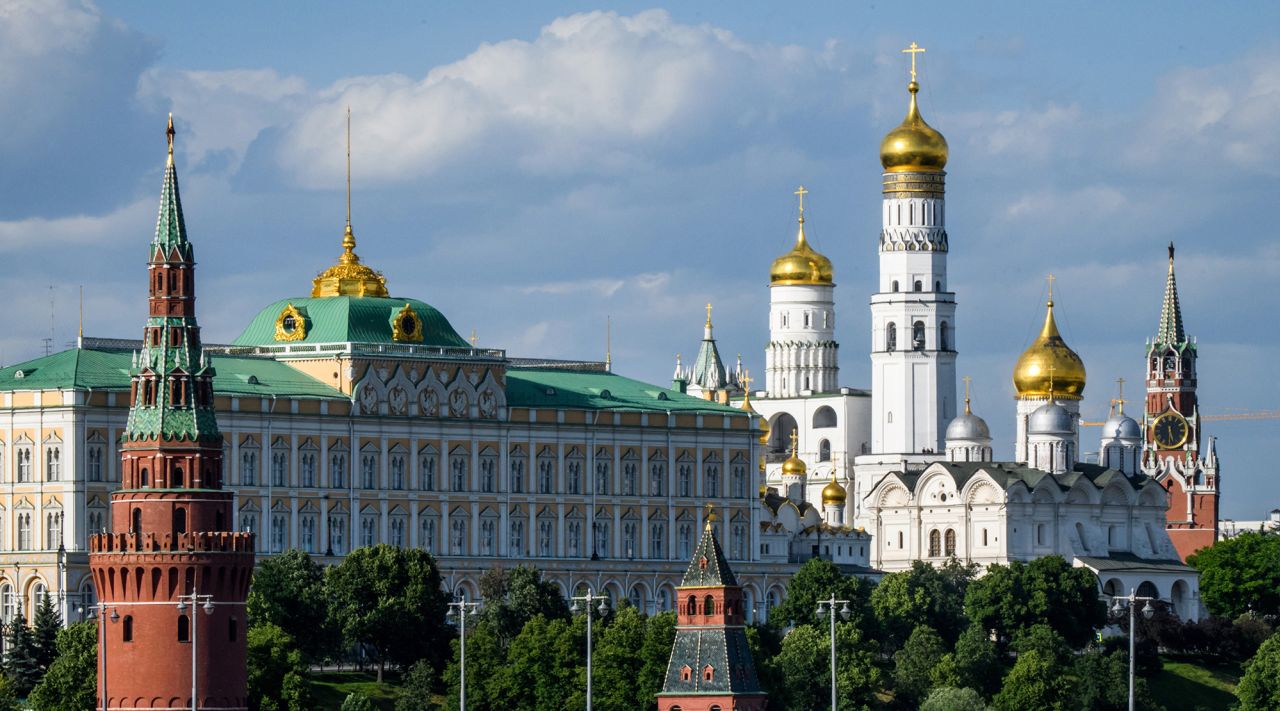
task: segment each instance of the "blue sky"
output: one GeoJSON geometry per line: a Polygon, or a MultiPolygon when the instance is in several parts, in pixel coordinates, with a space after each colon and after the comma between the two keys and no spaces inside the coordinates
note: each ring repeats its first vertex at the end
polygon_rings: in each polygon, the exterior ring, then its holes
{"type": "MultiPolygon", "coordinates": [[[[1201,401],[1205,414],[1280,408],[1275,366],[1280,262],[1273,217],[1280,180],[1280,44],[1275,4],[1133,3],[683,3],[667,10],[639,4],[531,3],[84,3],[0,1],[0,252],[10,304],[0,316],[0,362],[37,356],[51,330],[58,345],[75,337],[77,287],[85,286],[87,333],[135,337],[143,319],[142,248],[153,230],[163,159],[163,116],[175,112],[186,219],[201,263],[200,317],[209,341],[230,341],[266,303],[308,292],[313,275],[335,259],[343,221],[343,115],[353,107],[354,226],[365,261],[385,272],[393,294],[421,298],[444,310],[459,331],[521,356],[602,358],[606,317],[612,316],[616,370],[659,383],[669,378],[675,355],[696,350],[706,301],[714,302],[721,351],[759,371],[767,332],[767,266],[793,239],[795,185],[809,187],[809,237],[835,264],[843,384],[867,385],[868,300],[875,278],[879,191],[878,142],[905,112],[906,43],[921,43],[922,112],[950,141],[948,216],[961,372],[974,377],[976,410],[991,423],[1000,457],[1012,455],[1012,366],[1042,318],[1045,273],[1056,273],[1060,326],[1089,369],[1084,415],[1101,420],[1119,376],[1140,383],[1145,339],[1156,329],[1167,242],[1176,241],[1184,315],[1200,346],[1201,401]]],[[[1280,419],[1217,423],[1226,515],[1251,519],[1280,504],[1280,482],[1267,464],[1280,419]]]]}

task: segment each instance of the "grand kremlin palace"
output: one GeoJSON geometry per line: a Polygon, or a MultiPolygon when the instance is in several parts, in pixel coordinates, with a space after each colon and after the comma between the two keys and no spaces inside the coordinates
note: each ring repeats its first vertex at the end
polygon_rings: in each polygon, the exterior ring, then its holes
{"type": "MultiPolygon", "coordinates": [[[[434,307],[413,298],[393,298],[382,275],[361,262],[349,222],[338,262],[314,279],[310,294],[265,305],[230,346],[205,346],[206,365],[213,366],[217,426],[224,435],[224,478],[235,495],[236,528],[256,533],[259,558],[295,547],[333,564],[353,548],[380,543],[423,548],[436,555],[447,587],[456,594],[474,597],[479,576],[496,565],[533,564],[568,593],[583,583],[648,610],[667,608],[711,510],[753,607],[779,601],[792,565],[786,552],[762,561],[759,551],[760,509],[754,465],[758,417],[744,411],[613,374],[607,363],[525,360],[467,342],[434,307]]],[[[42,593],[51,593],[68,621],[82,618],[94,603],[86,539],[109,526],[109,496],[121,480],[120,446],[131,399],[131,379],[152,343],[82,337],[73,349],[0,370],[0,598],[6,622],[21,608],[29,620],[42,593]]],[[[162,222],[185,233],[175,176],[162,198],[162,222]]],[[[144,241],[139,239],[138,282],[144,278],[144,241]]]]}

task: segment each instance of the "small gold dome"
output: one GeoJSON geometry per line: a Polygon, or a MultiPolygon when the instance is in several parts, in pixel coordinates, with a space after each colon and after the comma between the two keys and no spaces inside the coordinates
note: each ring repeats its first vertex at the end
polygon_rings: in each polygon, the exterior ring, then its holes
{"type": "Polygon", "coordinates": [[[799,285],[831,285],[833,281],[833,270],[831,260],[814,250],[807,242],[804,231],[804,219],[802,214],[799,221],[796,245],[791,250],[774,261],[770,270],[770,286],[799,285]]]}
{"type": "Polygon", "coordinates": [[[806,464],[794,452],[791,457],[784,461],[782,468],[783,475],[804,475],[807,470],[806,464]]]}
{"type": "Polygon", "coordinates": [[[903,122],[884,137],[880,149],[880,157],[883,168],[888,172],[938,172],[943,170],[947,162],[949,153],[947,142],[941,133],[927,124],[920,114],[917,103],[918,83],[913,80],[908,86],[910,97],[909,109],[903,122]]]}
{"type": "Polygon", "coordinates": [[[846,502],[847,496],[846,489],[840,484],[836,480],[833,472],[833,479],[822,489],[822,501],[824,505],[842,505],[846,502]]]}
{"type": "Polygon", "coordinates": [[[349,222],[342,240],[343,252],[337,264],[330,267],[316,277],[313,281],[312,297],[348,296],[385,298],[389,296],[385,278],[378,272],[362,263],[354,251],[356,242],[349,222]]]}
{"type": "Polygon", "coordinates": [[[1081,400],[1086,382],[1086,370],[1081,358],[1065,344],[1057,328],[1053,312],[1054,303],[1050,298],[1047,304],[1046,316],[1042,330],[1036,339],[1018,359],[1014,372],[1013,379],[1019,400],[1049,398],[1071,400],[1081,400]]]}

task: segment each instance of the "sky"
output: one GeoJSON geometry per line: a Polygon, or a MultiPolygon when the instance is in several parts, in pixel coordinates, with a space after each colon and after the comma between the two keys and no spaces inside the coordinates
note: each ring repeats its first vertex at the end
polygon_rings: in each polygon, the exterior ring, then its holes
{"type": "MultiPolygon", "coordinates": [[[[1089,370],[1083,417],[1103,420],[1119,377],[1138,396],[1147,338],[1154,336],[1166,271],[1166,244],[1174,242],[1185,323],[1198,342],[1202,414],[1280,410],[1274,363],[1280,341],[1280,253],[1274,218],[1280,181],[1280,4],[1159,3],[682,3],[670,8],[628,3],[163,3],[0,0],[0,261],[8,304],[0,313],[0,363],[15,364],[75,339],[81,286],[89,336],[138,338],[145,315],[145,246],[153,233],[165,153],[164,118],[173,111],[186,222],[200,262],[199,315],[207,343],[229,342],[267,303],[309,293],[311,278],[337,258],[345,216],[344,111],[352,111],[353,224],[363,260],[385,273],[392,295],[419,298],[441,309],[459,332],[515,356],[603,359],[610,319],[615,371],[652,382],[668,383],[677,353],[696,352],[707,302],[713,303],[720,352],[761,374],[767,333],[768,267],[794,240],[795,186],[808,187],[806,235],[834,261],[842,385],[868,386],[869,296],[876,282],[881,139],[905,114],[909,63],[901,48],[920,43],[921,112],[948,140],[949,277],[959,305],[955,332],[960,374],[974,377],[974,409],[992,425],[997,457],[1013,456],[1013,363],[1039,330],[1048,273],[1054,273],[1058,324],[1089,370]]],[[[1218,436],[1225,516],[1254,520],[1280,504],[1280,482],[1269,466],[1280,418],[1206,423],[1206,434],[1218,436]]],[[[1097,430],[1085,428],[1081,447],[1096,450],[1097,430]]]]}

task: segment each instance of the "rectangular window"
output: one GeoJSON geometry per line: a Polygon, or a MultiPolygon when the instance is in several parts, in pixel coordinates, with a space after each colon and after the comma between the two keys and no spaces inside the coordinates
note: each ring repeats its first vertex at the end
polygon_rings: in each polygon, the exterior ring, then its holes
{"type": "Polygon", "coordinates": [[[347,488],[346,473],[346,458],[345,453],[339,452],[331,454],[330,471],[330,488],[343,489],[347,488]]]}
{"type": "Polygon", "coordinates": [[[92,482],[97,482],[102,481],[102,472],[104,452],[102,446],[92,446],[88,448],[87,457],[88,462],[87,473],[88,480],[92,482]]]}

